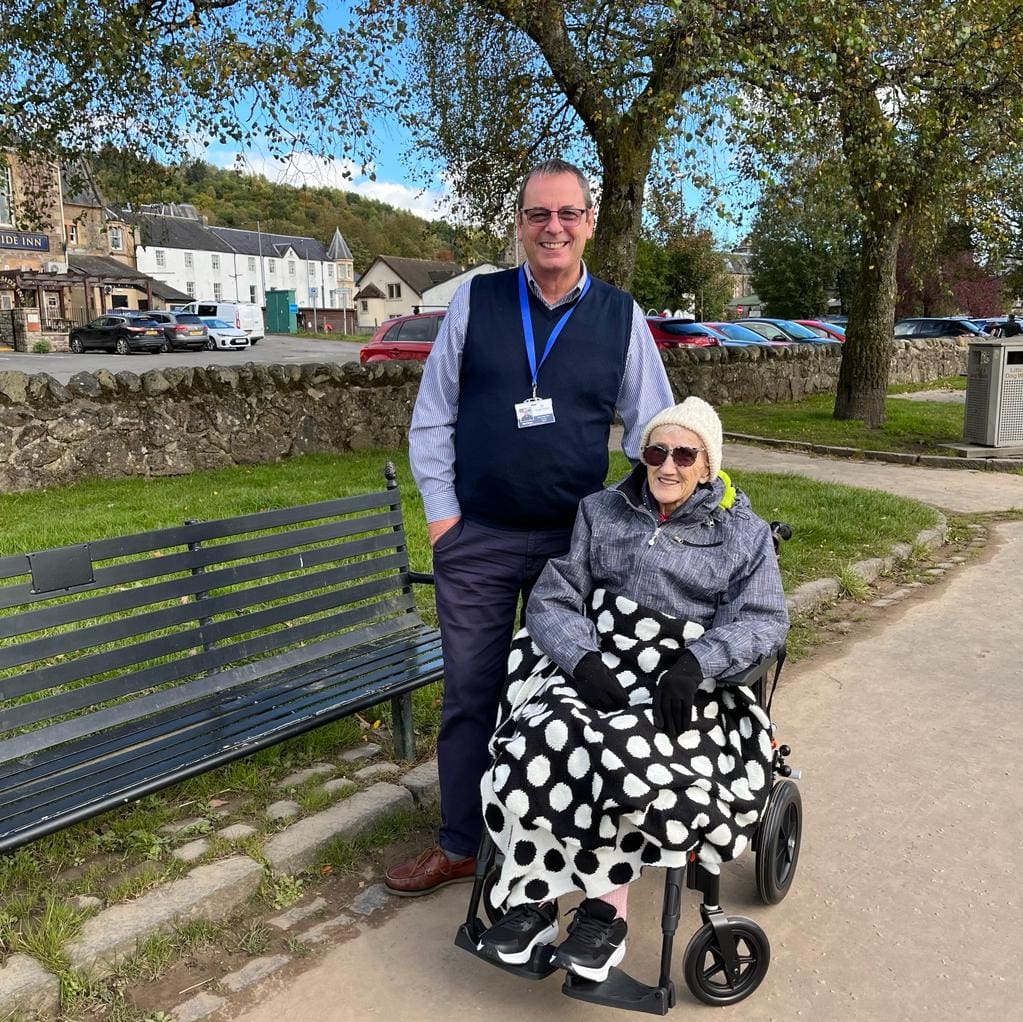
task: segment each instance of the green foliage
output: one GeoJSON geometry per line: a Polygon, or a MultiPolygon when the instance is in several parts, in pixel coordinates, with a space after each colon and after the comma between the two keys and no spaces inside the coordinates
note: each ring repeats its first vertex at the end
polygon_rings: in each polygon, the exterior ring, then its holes
{"type": "Polygon", "coordinates": [[[45,340],[37,340],[32,346],[32,352],[38,354],[45,354],[50,353],[52,349],[49,341],[45,340]]]}
{"type": "Polygon", "coordinates": [[[186,155],[198,139],[243,148],[248,144],[275,155],[306,151],[348,158],[362,165],[369,155],[367,112],[375,105],[387,68],[372,58],[357,27],[328,28],[327,5],[314,0],[197,0],[187,4],[127,4],[117,0],[98,0],[70,5],[56,0],[13,0],[5,5],[4,30],[0,37],[0,149],[64,157],[91,151],[98,140],[130,152],[174,157],[186,155]]]}
{"type": "Polygon", "coordinates": [[[105,147],[92,158],[93,171],[101,194],[111,200],[140,202],[167,201],[192,204],[216,226],[255,229],[258,220],[264,232],[303,235],[327,242],[338,227],[352,251],[356,273],[364,272],[378,254],[431,259],[450,256],[462,264],[496,260],[503,246],[500,240],[487,232],[440,221],[429,221],[376,200],[328,186],[295,186],[271,182],[266,177],[227,170],[193,159],[167,166],[105,147]]]}

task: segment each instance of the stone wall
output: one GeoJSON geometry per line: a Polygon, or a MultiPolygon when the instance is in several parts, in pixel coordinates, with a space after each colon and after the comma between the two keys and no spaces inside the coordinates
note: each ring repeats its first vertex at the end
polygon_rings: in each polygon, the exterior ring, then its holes
{"type": "MultiPolygon", "coordinates": [[[[792,348],[683,348],[663,352],[663,358],[674,393],[681,399],[691,394],[699,395],[715,405],[749,402],[773,402],[798,399],[811,394],[836,392],[842,347],[834,344],[801,346],[792,348]]],[[[965,373],[968,345],[956,339],[894,340],[889,381],[893,384],[916,383],[965,373]]]]}
{"type": "MultiPolygon", "coordinates": [[[[0,371],[0,491],[11,492],[68,484],[87,478],[172,475],[236,464],[266,463],[305,453],[398,447],[405,442],[422,366],[416,363],[247,365],[237,368],[170,368],[137,375],[128,371],[79,373],[65,386],[49,376],[0,371]]],[[[667,351],[664,360],[677,397],[698,394],[715,404],[785,400],[835,390],[840,352],[827,346],[792,349],[698,349],[667,351]]],[[[894,343],[892,382],[915,382],[956,374],[964,370],[967,346],[944,341],[913,341],[894,343]]]]}

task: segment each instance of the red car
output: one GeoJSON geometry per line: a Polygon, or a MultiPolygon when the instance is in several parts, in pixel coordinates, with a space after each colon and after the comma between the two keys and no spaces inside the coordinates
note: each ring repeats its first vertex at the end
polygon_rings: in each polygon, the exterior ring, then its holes
{"type": "Polygon", "coordinates": [[[646,321],[658,349],[675,348],[685,346],[698,346],[703,347],[720,346],[722,338],[719,332],[705,323],[698,323],[687,320],[647,316],[646,321]]]}
{"type": "Polygon", "coordinates": [[[844,328],[839,325],[827,322],[815,320],[793,320],[797,323],[806,327],[819,335],[828,339],[844,343],[846,339],[846,334],[844,328]]]}
{"type": "Polygon", "coordinates": [[[399,317],[387,320],[377,328],[371,339],[361,350],[359,356],[360,363],[364,364],[383,361],[402,360],[425,361],[429,354],[444,316],[444,310],[399,317]]]}

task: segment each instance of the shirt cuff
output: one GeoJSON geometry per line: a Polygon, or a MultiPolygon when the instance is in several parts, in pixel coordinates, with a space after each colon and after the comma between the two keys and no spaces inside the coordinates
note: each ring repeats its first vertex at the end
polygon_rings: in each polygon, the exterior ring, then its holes
{"type": "Polygon", "coordinates": [[[462,515],[455,489],[451,487],[439,490],[429,495],[423,495],[423,502],[426,521],[429,523],[447,518],[462,515]]]}

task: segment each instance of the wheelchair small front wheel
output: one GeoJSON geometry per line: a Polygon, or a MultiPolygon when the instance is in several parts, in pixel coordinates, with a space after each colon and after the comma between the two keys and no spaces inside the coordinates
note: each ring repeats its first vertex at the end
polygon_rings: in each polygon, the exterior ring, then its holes
{"type": "Polygon", "coordinates": [[[797,785],[786,779],[778,782],[773,788],[760,826],[756,844],[756,885],[759,896],[767,904],[776,904],[786,897],[794,875],[800,850],[802,819],[801,799],[797,785]]]}
{"type": "Polygon", "coordinates": [[[735,938],[738,973],[733,976],[729,975],[712,924],[706,923],[694,934],[685,951],[684,970],[686,984],[697,999],[710,1006],[725,1006],[737,1003],[752,994],[763,981],[770,963],[770,946],[764,931],[752,920],[742,917],[728,917],[728,923],[735,938]]]}

